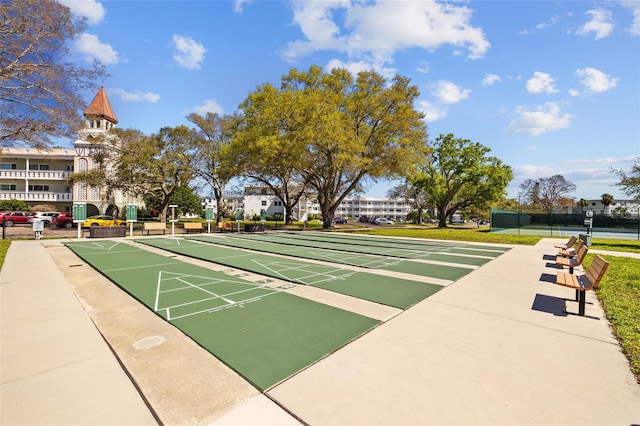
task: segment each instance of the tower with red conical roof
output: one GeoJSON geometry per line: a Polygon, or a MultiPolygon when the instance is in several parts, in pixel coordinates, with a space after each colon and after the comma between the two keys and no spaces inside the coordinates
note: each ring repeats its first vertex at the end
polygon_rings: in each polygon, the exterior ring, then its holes
{"type": "MultiPolygon", "coordinates": [[[[111,169],[110,157],[117,154],[117,149],[120,144],[119,138],[109,131],[117,126],[118,120],[109,101],[104,87],[100,87],[96,95],[83,113],[85,118],[85,127],[78,132],[78,139],[73,143],[76,154],[74,161],[74,171],[82,173],[101,167],[107,171],[111,169]]],[[[124,199],[121,191],[110,191],[106,188],[98,186],[93,186],[80,182],[73,187],[73,202],[84,202],[87,206],[87,215],[98,214],[108,214],[117,215],[124,204],[124,199]]]]}

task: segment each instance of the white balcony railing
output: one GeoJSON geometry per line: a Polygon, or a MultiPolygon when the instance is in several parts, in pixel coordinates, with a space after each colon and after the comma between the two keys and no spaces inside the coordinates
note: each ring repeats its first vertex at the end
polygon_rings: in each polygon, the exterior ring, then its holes
{"type": "Polygon", "coordinates": [[[38,171],[16,170],[0,170],[0,179],[22,179],[45,180],[60,180],[58,181],[66,180],[70,176],[71,172],[65,171],[38,171]]]}
{"type": "Polygon", "coordinates": [[[6,200],[15,199],[23,201],[52,202],[69,202],[73,201],[73,194],[71,193],[38,192],[25,192],[7,191],[5,192],[0,192],[0,200],[6,200]]]}

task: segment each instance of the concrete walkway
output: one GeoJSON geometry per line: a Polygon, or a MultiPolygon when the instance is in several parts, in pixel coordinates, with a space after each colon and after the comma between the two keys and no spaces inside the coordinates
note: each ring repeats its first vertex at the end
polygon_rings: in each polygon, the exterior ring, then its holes
{"type": "Polygon", "coordinates": [[[0,275],[0,387],[0,425],[61,424],[216,424],[223,425],[254,424],[369,425],[388,424],[640,424],[640,390],[592,292],[588,292],[586,317],[575,315],[578,309],[571,290],[550,283],[557,271],[544,256],[554,254],[556,239],[544,239],[535,247],[519,246],[393,318],[363,337],[262,394],[173,327],[164,322],[82,262],[56,240],[13,241],[0,275]]]}

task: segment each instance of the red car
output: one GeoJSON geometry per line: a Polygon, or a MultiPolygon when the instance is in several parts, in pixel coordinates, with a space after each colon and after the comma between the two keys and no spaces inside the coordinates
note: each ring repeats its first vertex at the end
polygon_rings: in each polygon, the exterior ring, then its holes
{"type": "Polygon", "coordinates": [[[7,227],[11,227],[15,224],[29,224],[33,222],[33,217],[31,213],[22,211],[15,211],[13,212],[4,212],[0,213],[0,225],[5,224],[3,225],[7,227]]]}
{"type": "Polygon", "coordinates": [[[51,225],[57,227],[57,228],[61,228],[63,227],[69,229],[73,227],[74,226],[72,213],[70,212],[62,212],[52,220],[51,225]]]}

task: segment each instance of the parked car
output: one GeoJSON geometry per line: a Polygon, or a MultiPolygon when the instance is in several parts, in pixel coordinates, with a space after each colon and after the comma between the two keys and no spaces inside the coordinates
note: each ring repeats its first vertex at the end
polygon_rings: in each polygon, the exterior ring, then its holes
{"type": "Polygon", "coordinates": [[[98,215],[92,216],[87,218],[85,222],[83,223],[83,227],[100,226],[125,226],[127,225],[126,221],[118,219],[112,216],[106,215],[98,215]]]}
{"type": "Polygon", "coordinates": [[[4,226],[9,227],[13,226],[15,224],[29,224],[33,222],[33,217],[30,212],[18,211],[11,212],[0,212],[0,224],[4,224],[4,226]]]}
{"type": "Polygon", "coordinates": [[[34,213],[33,218],[35,220],[39,219],[46,223],[46,225],[50,225],[55,217],[60,214],[58,213],[60,212],[38,212],[34,213]]]}
{"type": "Polygon", "coordinates": [[[338,217],[334,218],[334,223],[337,224],[347,224],[348,221],[347,218],[341,217],[338,217]]]}
{"type": "Polygon", "coordinates": [[[374,224],[379,225],[385,224],[388,225],[393,225],[395,222],[393,220],[386,218],[377,218],[374,223],[374,224]]]}
{"type": "Polygon", "coordinates": [[[69,229],[74,226],[72,212],[61,212],[51,222],[52,226],[59,228],[63,227],[69,229]]]}

